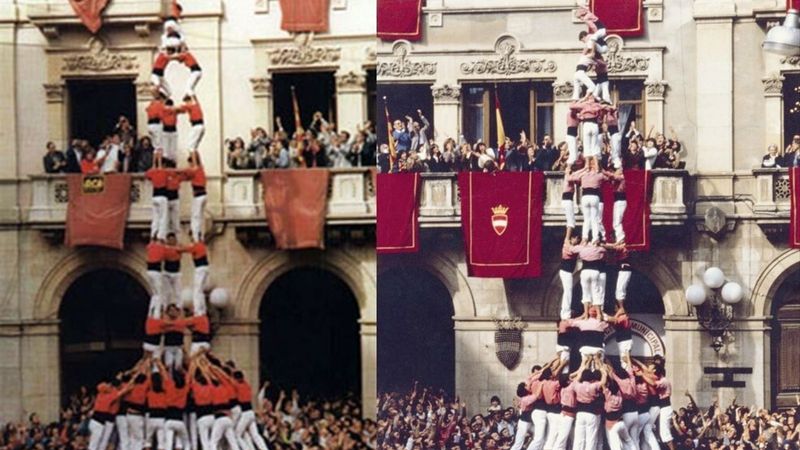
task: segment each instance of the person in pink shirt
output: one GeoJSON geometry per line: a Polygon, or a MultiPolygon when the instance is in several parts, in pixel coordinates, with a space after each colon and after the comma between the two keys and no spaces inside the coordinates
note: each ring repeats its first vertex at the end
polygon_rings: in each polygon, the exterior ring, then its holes
{"type": "Polygon", "coordinates": [[[603,171],[607,178],[612,184],[614,191],[613,216],[613,224],[615,243],[624,243],[625,237],[624,229],[622,224],[624,215],[627,205],[625,178],[622,168],[618,168],[615,172],[603,171]]]}
{"type": "Polygon", "coordinates": [[[618,347],[619,354],[623,361],[630,358],[630,353],[632,346],[632,335],[630,318],[624,311],[619,308],[614,316],[608,316],[604,319],[615,327],[615,337],[618,347]]]}
{"type": "Polygon", "coordinates": [[[651,370],[638,360],[631,358],[631,360],[634,364],[637,375],[637,403],[639,414],[639,423],[641,430],[642,437],[647,445],[652,449],[656,449],[660,448],[655,435],[655,422],[659,419],[660,413],[660,408],[658,405],[658,398],[655,386],[656,379],[655,375],[651,370]],[[642,386],[646,390],[647,396],[643,405],[639,403],[642,393],[642,386]]]}
{"type": "Polygon", "coordinates": [[[605,331],[608,327],[608,323],[601,319],[601,313],[598,307],[593,306],[589,310],[589,315],[587,318],[575,319],[571,320],[571,325],[578,328],[579,332],[576,344],[579,348],[583,362],[602,355],[604,351],[604,337],[605,331]]]}
{"type": "Polygon", "coordinates": [[[559,276],[562,286],[562,295],[560,313],[560,319],[570,319],[572,313],[571,309],[573,282],[573,274],[576,266],[578,254],[578,237],[572,235],[573,229],[568,227],[562,247],[559,276]]]}
{"type": "Polygon", "coordinates": [[[553,364],[557,367],[552,372],[551,377],[543,381],[542,389],[542,393],[545,404],[546,417],[547,421],[547,430],[546,437],[543,448],[549,450],[553,448],[559,429],[561,418],[561,391],[563,387],[569,383],[568,375],[565,374],[559,375],[560,369],[563,365],[561,361],[557,361],[553,364]]]}
{"type": "Polygon", "coordinates": [[[527,436],[533,426],[532,415],[535,403],[541,398],[542,388],[540,377],[542,373],[542,366],[536,365],[531,369],[531,373],[526,382],[519,384],[517,388],[517,396],[519,400],[519,406],[520,414],[517,426],[514,442],[511,448],[513,450],[521,450],[527,436]]]}
{"type": "Polygon", "coordinates": [[[580,104],[576,102],[573,102],[567,112],[567,133],[566,140],[568,147],[568,154],[567,165],[570,166],[576,162],[578,156],[577,145],[578,127],[580,123],[578,116],[578,112],[580,109],[580,104]]]}
{"type": "Polygon", "coordinates": [[[562,387],[560,391],[561,411],[553,444],[553,450],[565,450],[577,412],[577,403],[575,391],[575,387],[579,381],[570,381],[569,376],[565,375],[560,378],[562,387]]]}
{"type": "Polygon", "coordinates": [[[601,238],[601,227],[600,223],[602,219],[600,211],[600,190],[602,183],[608,179],[607,175],[600,170],[597,158],[587,158],[587,167],[571,174],[568,179],[573,182],[579,182],[581,185],[581,212],[583,216],[582,240],[588,241],[590,230],[593,242],[599,242],[601,238]]]}
{"type": "MultiPolygon", "coordinates": [[[[590,363],[582,365],[575,376],[579,381],[575,387],[575,393],[577,402],[573,446],[573,450],[594,450],[597,446],[603,402],[602,394],[603,388],[607,380],[607,375],[604,371],[596,370],[589,370],[590,363]]],[[[600,361],[598,356],[595,361],[600,361]]]]}
{"type": "MultiPolygon", "coordinates": [[[[637,430],[638,424],[638,413],[636,405],[637,392],[635,379],[629,356],[620,355],[625,369],[613,370],[609,372],[611,377],[619,386],[623,401],[622,408],[622,419],[628,433],[632,437],[637,430]]],[[[638,449],[638,442],[632,440],[633,447],[638,449]]]]}
{"type": "Polygon", "coordinates": [[[553,379],[554,374],[552,368],[554,365],[558,367],[561,361],[556,359],[543,369],[538,378],[538,386],[540,390],[539,398],[533,404],[533,410],[531,415],[533,428],[533,440],[527,448],[527,450],[543,450],[549,433],[548,426],[548,407],[547,400],[548,396],[553,402],[555,393],[553,392],[559,382],[553,379]]]}
{"type": "Polygon", "coordinates": [[[666,376],[666,372],[664,366],[665,360],[661,355],[656,355],[650,368],[657,378],[655,382],[656,391],[658,396],[659,415],[658,419],[659,423],[659,435],[661,442],[665,444],[672,450],[676,449],[670,429],[673,413],[670,399],[672,391],[672,386],[671,382],[666,376]]]}
{"type": "Polygon", "coordinates": [[[602,307],[604,302],[604,286],[601,285],[600,274],[603,268],[606,250],[602,246],[593,243],[591,244],[583,244],[573,247],[578,250],[578,256],[582,263],[580,278],[582,293],[582,297],[581,302],[584,307],[583,317],[588,317],[589,308],[591,305],[602,307]]]}
{"type": "Polygon", "coordinates": [[[610,450],[620,450],[624,449],[628,450],[633,447],[633,443],[623,420],[622,421],[624,399],[619,385],[614,378],[613,370],[610,366],[606,365],[599,370],[611,375],[603,389],[604,400],[605,426],[607,442],[610,450]]]}
{"type": "Polygon", "coordinates": [[[611,105],[604,105],[603,114],[603,121],[610,136],[611,152],[611,163],[614,168],[618,169],[622,168],[621,149],[621,143],[622,135],[619,128],[618,109],[611,105]]]}
{"type": "Polygon", "coordinates": [[[562,184],[562,198],[561,203],[564,211],[568,233],[570,236],[576,225],[574,200],[575,194],[575,182],[570,180],[569,178],[572,171],[572,165],[568,164],[565,170],[565,175],[562,184]]]}

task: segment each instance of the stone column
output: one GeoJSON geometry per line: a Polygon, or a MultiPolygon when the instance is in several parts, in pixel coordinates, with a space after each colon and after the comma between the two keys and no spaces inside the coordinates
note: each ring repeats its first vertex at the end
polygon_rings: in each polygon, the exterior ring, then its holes
{"type": "Polygon", "coordinates": [[[567,124],[566,119],[569,109],[569,104],[572,100],[573,86],[570,81],[557,81],[553,83],[554,101],[554,135],[553,139],[557,143],[565,139],[567,132],[567,124]]]}
{"type": "Polygon", "coordinates": [[[212,342],[212,350],[224,360],[231,359],[236,362],[237,367],[244,372],[246,378],[252,386],[255,396],[260,388],[259,327],[260,320],[256,319],[224,319],[217,331],[212,342]]]}
{"type": "Polygon", "coordinates": [[[454,138],[458,143],[461,132],[460,102],[461,98],[460,85],[456,84],[452,85],[447,84],[431,86],[434,106],[434,124],[438,137],[437,142],[443,142],[446,138],[454,138]]]}
{"type": "Polygon", "coordinates": [[[776,73],[762,79],[765,100],[764,102],[765,108],[764,112],[765,136],[764,149],[773,144],[777,145],[781,150],[783,134],[782,126],[783,120],[782,93],[784,77],[776,73]]]}
{"type": "Polygon", "coordinates": [[[41,416],[42,420],[46,422],[57,420],[61,403],[60,380],[61,373],[59,347],[59,320],[42,320],[33,322],[24,322],[19,324],[20,334],[19,347],[19,359],[21,366],[19,371],[21,390],[17,395],[21,397],[21,414],[27,414],[37,411],[41,416]]]}
{"type": "Polygon", "coordinates": [[[150,101],[153,99],[153,95],[152,90],[154,86],[149,80],[138,80],[135,82],[136,90],[137,114],[136,120],[137,128],[137,134],[140,136],[148,136],[147,121],[147,115],[145,109],[150,101]]]}
{"type": "Polygon", "coordinates": [[[364,417],[371,418],[375,418],[377,407],[377,325],[375,319],[367,320],[361,319],[360,324],[361,346],[361,362],[362,368],[361,372],[362,386],[362,410],[364,417]]]}
{"type": "Polygon", "coordinates": [[[345,130],[355,134],[358,126],[366,120],[367,102],[367,91],[366,74],[363,72],[350,71],[346,73],[336,73],[336,79],[337,95],[336,99],[337,107],[337,124],[339,130],[345,130]]]}
{"type": "Polygon", "coordinates": [[[45,92],[47,104],[47,115],[49,127],[48,134],[50,140],[55,142],[64,149],[68,145],[66,108],[66,87],[64,83],[60,81],[55,83],[48,83],[43,85],[45,92]]]}
{"type": "Polygon", "coordinates": [[[255,107],[255,112],[254,123],[264,124],[268,127],[268,131],[271,135],[274,131],[275,127],[273,109],[271,78],[265,76],[250,78],[251,85],[253,92],[255,107]]]}
{"type": "Polygon", "coordinates": [[[654,130],[660,130],[666,135],[668,135],[664,122],[664,98],[668,83],[662,80],[648,80],[644,82],[646,94],[645,103],[647,122],[644,127],[645,131],[655,127],[654,130]]]}

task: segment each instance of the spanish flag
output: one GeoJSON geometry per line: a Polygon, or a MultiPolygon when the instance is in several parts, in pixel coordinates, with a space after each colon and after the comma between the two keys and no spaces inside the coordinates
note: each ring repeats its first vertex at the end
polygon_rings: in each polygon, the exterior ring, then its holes
{"type": "Polygon", "coordinates": [[[393,135],[393,128],[388,109],[388,103],[385,97],[384,98],[385,113],[387,128],[387,140],[389,148],[390,154],[390,168],[394,166],[394,162],[396,159],[396,149],[394,140],[393,135]]]}
{"type": "Polygon", "coordinates": [[[501,110],[499,99],[499,91],[495,88],[495,108],[497,128],[497,146],[498,150],[505,145],[506,136],[502,119],[501,110]]]}

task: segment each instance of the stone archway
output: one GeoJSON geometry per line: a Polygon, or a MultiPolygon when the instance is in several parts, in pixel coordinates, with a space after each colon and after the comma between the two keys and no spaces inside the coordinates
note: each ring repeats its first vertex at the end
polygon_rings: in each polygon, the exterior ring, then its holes
{"type": "Polygon", "coordinates": [[[753,317],[766,319],[772,315],[772,304],[775,295],[780,286],[800,265],[800,250],[792,249],[788,249],[772,260],[760,273],[753,286],[750,299],[751,309],[749,313],[753,317]]]}

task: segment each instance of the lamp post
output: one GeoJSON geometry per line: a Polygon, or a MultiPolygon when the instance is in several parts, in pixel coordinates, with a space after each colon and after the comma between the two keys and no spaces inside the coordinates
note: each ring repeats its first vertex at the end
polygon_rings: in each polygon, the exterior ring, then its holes
{"type": "Polygon", "coordinates": [[[770,28],[762,44],[763,49],[768,52],[774,53],[785,56],[789,56],[800,55],[800,18],[796,9],[789,9],[783,24],[770,28]]]}
{"type": "Polygon", "coordinates": [[[695,308],[697,320],[704,329],[708,331],[712,338],[711,347],[718,353],[723,344],[723,339],[732,323],[734,314],[733,306],[742,300],[743,294],[743,288],[737,283],[727,280],[722,270],[716,267],[709,267],[703,275],[703,284],[693,284],[687,288],[685,294],[687,303],[695,308]]]}

